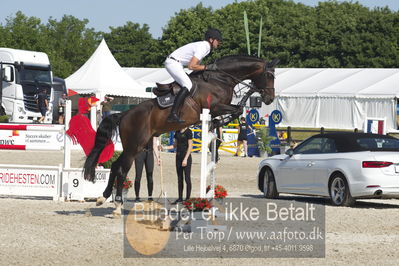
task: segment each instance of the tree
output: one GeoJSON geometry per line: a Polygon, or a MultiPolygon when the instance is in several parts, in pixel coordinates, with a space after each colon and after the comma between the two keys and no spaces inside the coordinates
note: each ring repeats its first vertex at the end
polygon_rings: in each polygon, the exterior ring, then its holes
{"type": "Polygon", "coordinates": [[[44,29],[39,18],[33,17],[29,17],[25,16],[22,12],[18,11],[14,17],[8,17],[6,20],[6,24],[2,31],[2,43],[4,47],[8,47],[18,49],[30,50],[43,51],[48,47],[45,39],[42,33],[44,29]]]}
{"type": "Polygon", "coordinates": [[[55,75],[66,78],[70,75],[86,62],[97,47],[101,40],[101,33],[95,31],[91,28],[85,28],[89,21],[86,19],[80,20],[72,16],[64,15],[62,19],[58,22],[57,20],[50,18],[46,28],[46,37],[51,47],[48,51],[55,75]]]}
{"type": "Polygon", "coordinates": [[[160,52],[163,56],[163,61],[167,55],[174,51],[176,49],[188,43],[196,41],[200,41],[204,39],[204,34],[209,27],[216,27],[215,19],[213,17],[213,11],[211,7],[206,8],[201,3],[196,6],[192,8],[186,10],[182,10],[170,19],[163,31],[163,34],[160,42],[160,52]]]}
{"type": "Polygon", "coordinates": [[[159,45],[157,40],[153,39],[151,34],[149,32],[149,28],[147,24],[144,24],[141,28],[139,24],[131,22],[127,22],[124,26],[115,28],[111,27],[111,33],[104,33],[104,37],[112,53],[121,66],[128,67],[136,66],[137,67],[144,67],[157,66],[159,65],[157,61],[159,52],[159,45]]]}

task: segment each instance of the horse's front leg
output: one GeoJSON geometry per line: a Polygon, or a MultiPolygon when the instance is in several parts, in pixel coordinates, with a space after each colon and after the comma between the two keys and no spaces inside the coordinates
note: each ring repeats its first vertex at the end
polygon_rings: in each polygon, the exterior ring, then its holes
{"type": "Polygon", "coordinates": [[[236,105],[218,104],[212,108],[211,112],[212,118],[224,115],[230,115],[221,119],[213,119],[211,127],[211,129],[217,128],[219,127],[227,124],[239,117],[242,114],[243,110],[243,106],[236,105]]]}

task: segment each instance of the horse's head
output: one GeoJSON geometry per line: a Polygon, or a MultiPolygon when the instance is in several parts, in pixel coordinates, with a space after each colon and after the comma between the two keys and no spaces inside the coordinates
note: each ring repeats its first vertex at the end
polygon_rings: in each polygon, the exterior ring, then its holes
{"type": "Polygon", "coordinates": [[[278,63],[280,59],[275,59],[271,62],[267,62],[261,58],[250,56],[245,56],[240,55],[236,56],[226,56],[216,61],[209,69],[217,70],[214,75],[222,74],[222,76],[226,76],[231,79],[234,86],[238,83],[248,79],[252,81],[252,88],[251,92],[259,92],[264,103],[268,105],[273,102],[275,95],[274,83],[275,75],[275,67],[278,63]]]}
{"type": "Polygon", "coordinates": [[[274,86],[275,74],[275,67],[278,63],[280,59],[275,59],[271,62],[266,62],[266,60],[262,70],[260,71],[256,71],[251,78],[252,81],[256,89],[260,94],[264,103],[268,105],[272,103],[275,97],[275,90],[274,86]]]}

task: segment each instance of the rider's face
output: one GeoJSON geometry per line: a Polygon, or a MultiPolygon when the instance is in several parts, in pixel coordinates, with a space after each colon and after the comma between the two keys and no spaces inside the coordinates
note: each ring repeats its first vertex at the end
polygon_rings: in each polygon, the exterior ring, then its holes
{"type": "Polygon", "coordinates": [[[211,39],[213,38],[209,39],[212,40],[210,42],[212,46],[213,49],[218,48],[218,47],[221,43],[222,42],[216,39],[211,39]]]}

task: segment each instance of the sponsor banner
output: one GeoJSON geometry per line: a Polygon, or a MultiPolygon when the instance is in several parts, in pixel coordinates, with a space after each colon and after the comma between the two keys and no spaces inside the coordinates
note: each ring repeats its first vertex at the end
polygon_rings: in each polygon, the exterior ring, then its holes
{"type": "Polygon", "coordinates": [[[205,204],[201,203],[194,206],[204,205],[211,206],[202,211],[190,211],[186,204],[171,205],[172,199],[167,199],[160,201],[131,203],[127,202],[123,208],[129,212],[124,217],[124,257],[173,258],[297,258],[325,258],[325,205],[315,202],[302,202],[290,200],[272,200],[260,198],[227,198],[221,201],[215,200],[205,204]]]}
{"type": "Polygon", "coordinates": [[[56,132],[58,131],[37,131],[15,130],[0,130],[0,145],[6,145],[11,146],[15,145],[16,147],[21,146],[41,146],[45,150],[46,148],[54,150],[55,149],[61,150],[63,146],[64,142],[64,135],[62,131],[56,132]]]}
{"type": "MultiPolygon", "coordinates": [[[[32,149],[39,150],[35,147],[39,147],[43,150],[59,150],[63,149],[64,145],[64,134],[63,130],[58,131],[52,130],[46,132],[44,128],[43,131],[37,130],[33,131],[25,130],[0,130],[0,147],[3,147],[3,149],[14,149],[14,145],[16,150],[27,150],[32,149]]],[[[112,139],[115,145],[115,150],[119,151],[123,150],[119,135],[119,131],[112,139]]],[[[82,150],[81,146],[77,143],[75,144],[71,142],[71,150],[82,150]]]]}
{"type": "Polygon", "coordinates": [[[109,169],[96,169],[96,173],[95,183],[84,180],[82,169],[63,169],[63,194],[66,199],[73,200],[83,200],[86,198],[96,198],[102,195],[108,183],[110,171],[109,169]]]}
{"type": "Polygon", "coordinates": [[[56,197],[58,194],[60,175],[60,169],[57,167],[46,167],[42,169],[37,169],[21,168],[24,166],[18,166],[18,168],[8,167],[0,164],[0,194],[5,195],[32,196],[43,196],[56,197]]]}

